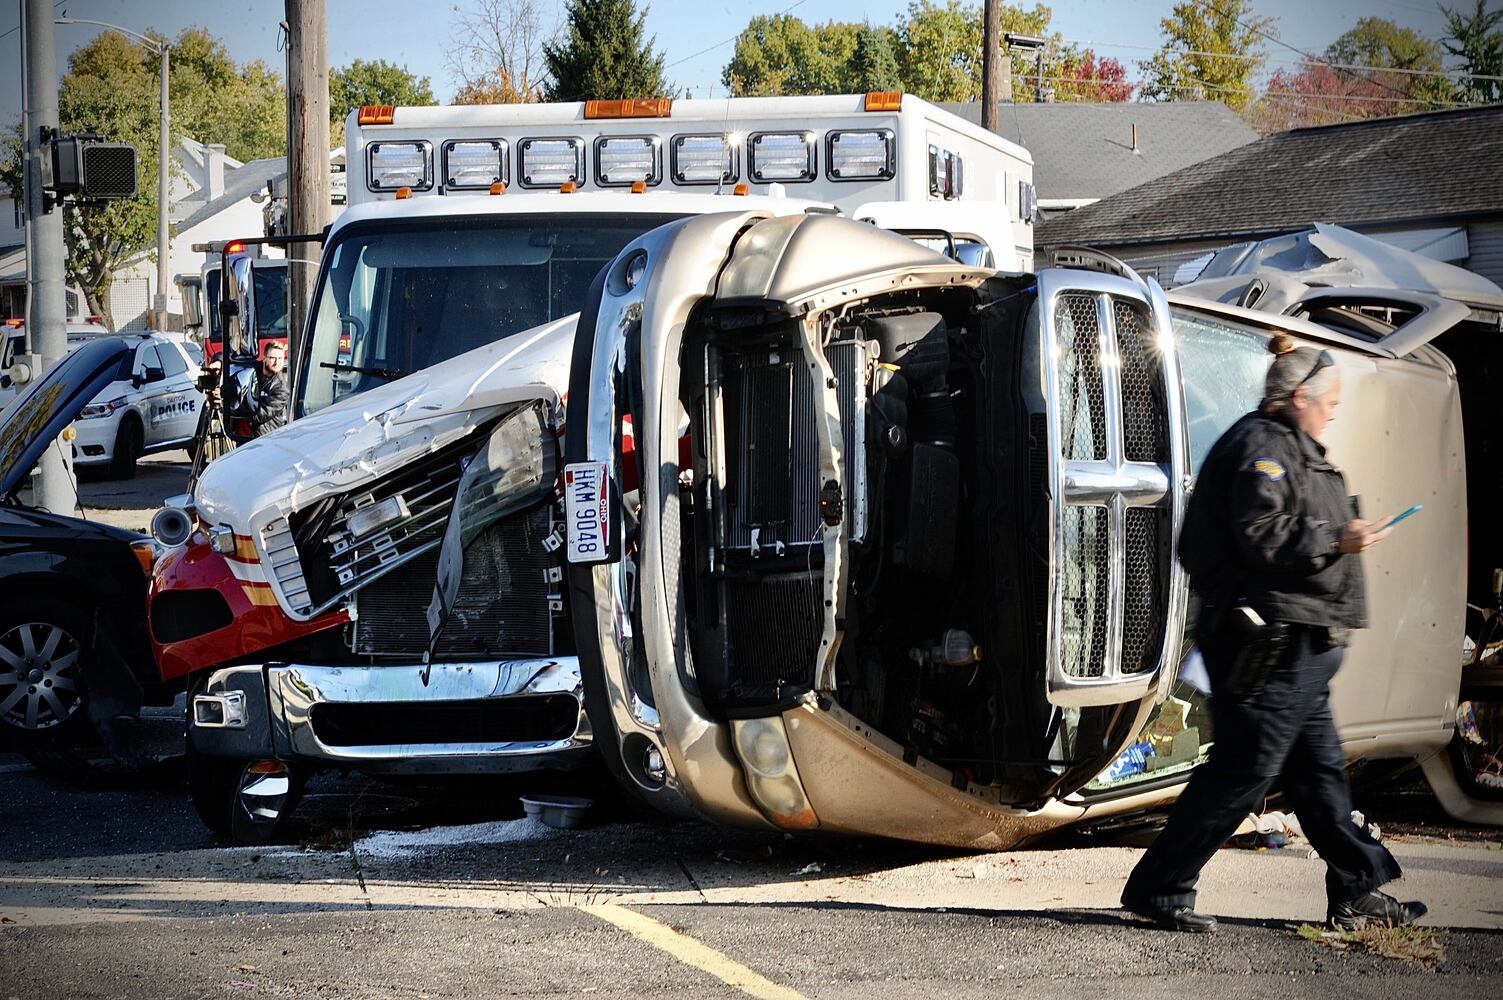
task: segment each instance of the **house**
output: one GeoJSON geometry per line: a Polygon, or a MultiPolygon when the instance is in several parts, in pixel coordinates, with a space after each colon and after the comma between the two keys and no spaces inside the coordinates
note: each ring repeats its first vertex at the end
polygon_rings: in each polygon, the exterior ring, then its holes
{"type": "Polygon", "coordinates": [[[1503,104],[1363,120],[1278,133],[1144,183],[1036,227],[1036,247],[1043,251],[1062,244],[1090,245],[1113,254],[1168,286],[1192,279],[1201,259],[1224,246],[1305,229],[1315,222],[1334,223],[1442,261],[1458,264],[1503,284],[1503,104]]]}
{"type": "MultiPolygon", "coordinates": [[[[1002,104],[998,130],[1003,137],[1028,149],[1034,160],[1034,181],[1041,217],[1047,220],[1255,141],[1258,134],[1228,106],[1211,100],[1153,103],[1119,102],[1002,104]]],[[[940,104],[946,110],[980,124],[980,105],[973,102],[940,104]]]]}

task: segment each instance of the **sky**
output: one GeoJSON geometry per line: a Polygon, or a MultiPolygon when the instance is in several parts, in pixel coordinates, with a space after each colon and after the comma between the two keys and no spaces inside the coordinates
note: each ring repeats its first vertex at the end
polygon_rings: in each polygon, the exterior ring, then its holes
{"type": "MultiPolygon", "coordinates": [[[[908,4],[904,0],[658,0],[647,5],[646,28],[665,60],[668,81],[696,97],[725,96],[720,74],[733,51],[733,41],[753,15],[785,12],[809,22],[864,19],[876,24],[893,24],[908,4]]],[[[462,0],[328,0],[330,67],[345,65],[356,58],[385,59],[431,79],[437,98],[448,102],[457,88],[446,57],[453,44],[454,6],[469,6],[462,0]]],[[[280,71],[285,60],[278,43],[285,3],[276,0],[58,0],[57,13],[110,22],[139,32],[155,29],[172,36],[191,24],[203,26],[225,41],[236,60],[261,59],[280,71]]],[[[1383,16],[1433,38],[1444,34],[1444,20],[1434,0],[1255,0],[1257,13],[1276,18],[1279,37],[1294,49],[1319,52],[1363,16],[1383,16]]],[[[1052,28],[1069,40],[1121,61],[1136,79],[1136,61],[1147,58],[1159,42],[1159,20],[1171,10],[1174,0],[1054,0],[1052,28]]],[[[0,123],[20,118],[19,0],[0,4],[0,123]]],[[[68,52],[87,43],[101,28],[59,24],[56,39],[60,72],[66,65],[68,52]]],[[[1299,55],[1284,46],[1269,45],[1269,71],[1297,62],[1299,55]]],[[[539,0],[562,21],[563,0],[539,0]]],[[[1470,7],[1470,0],[1448,0],[1449,7],[1470,7]]]]}

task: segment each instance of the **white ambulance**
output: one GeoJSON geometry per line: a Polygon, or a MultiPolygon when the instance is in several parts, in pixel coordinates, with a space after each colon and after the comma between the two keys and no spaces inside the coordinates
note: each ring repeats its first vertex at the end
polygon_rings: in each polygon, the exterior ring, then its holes
{"type": "Polygon", "coordinates": [[[154,572],[150,621],[163,677],[190,676],[194,798],[206,823],[239,839],[275,837],[307,772],[328,766],[391,773],[473,773],[571,766],[593,755],[563,575],[559,449],[577,314],[620,251],[647,231],[693,216],[841,214],[893,229],[971,264],[1027,271],[1033,258],[1031,164],[1026,151],[910,95],[874,95],[697,101],[614,101],[496,107],[362,108],[347,122],[348,205],[325,238],[317,288],[296,356],[289,427],[236,449],[206,468],[191,497],[202,530],[178,539],[154,572]]]}

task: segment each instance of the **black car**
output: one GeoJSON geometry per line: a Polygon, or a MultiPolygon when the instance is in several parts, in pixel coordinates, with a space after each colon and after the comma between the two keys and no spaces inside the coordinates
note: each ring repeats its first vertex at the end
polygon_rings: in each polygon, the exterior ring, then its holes
{"type": "Polygon", "coordinates": [[[138,533],[27,505],[21,498],[36,462],[105,384],[129,375],[135,346],[124,338],[109,337],[83,345],[50,370],[0,415],[0,741],[30,754],[67,748],[99,736],[117,759],[132,759],[135,723],[142,704],[170,704],[176,692],[159,683],[145,627],[146,594],[156,543],[138,533]]]}

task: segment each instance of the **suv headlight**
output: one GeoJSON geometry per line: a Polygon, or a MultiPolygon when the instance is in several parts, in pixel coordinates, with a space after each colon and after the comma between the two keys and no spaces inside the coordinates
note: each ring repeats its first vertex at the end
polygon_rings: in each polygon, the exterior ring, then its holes
{"type": "Polygon", "coordinates": [[[90,404],[80,409],[79,418],[84,419],[107,417],[128,405],[125,397],[119,397],[101,404],[90,404]]]}

